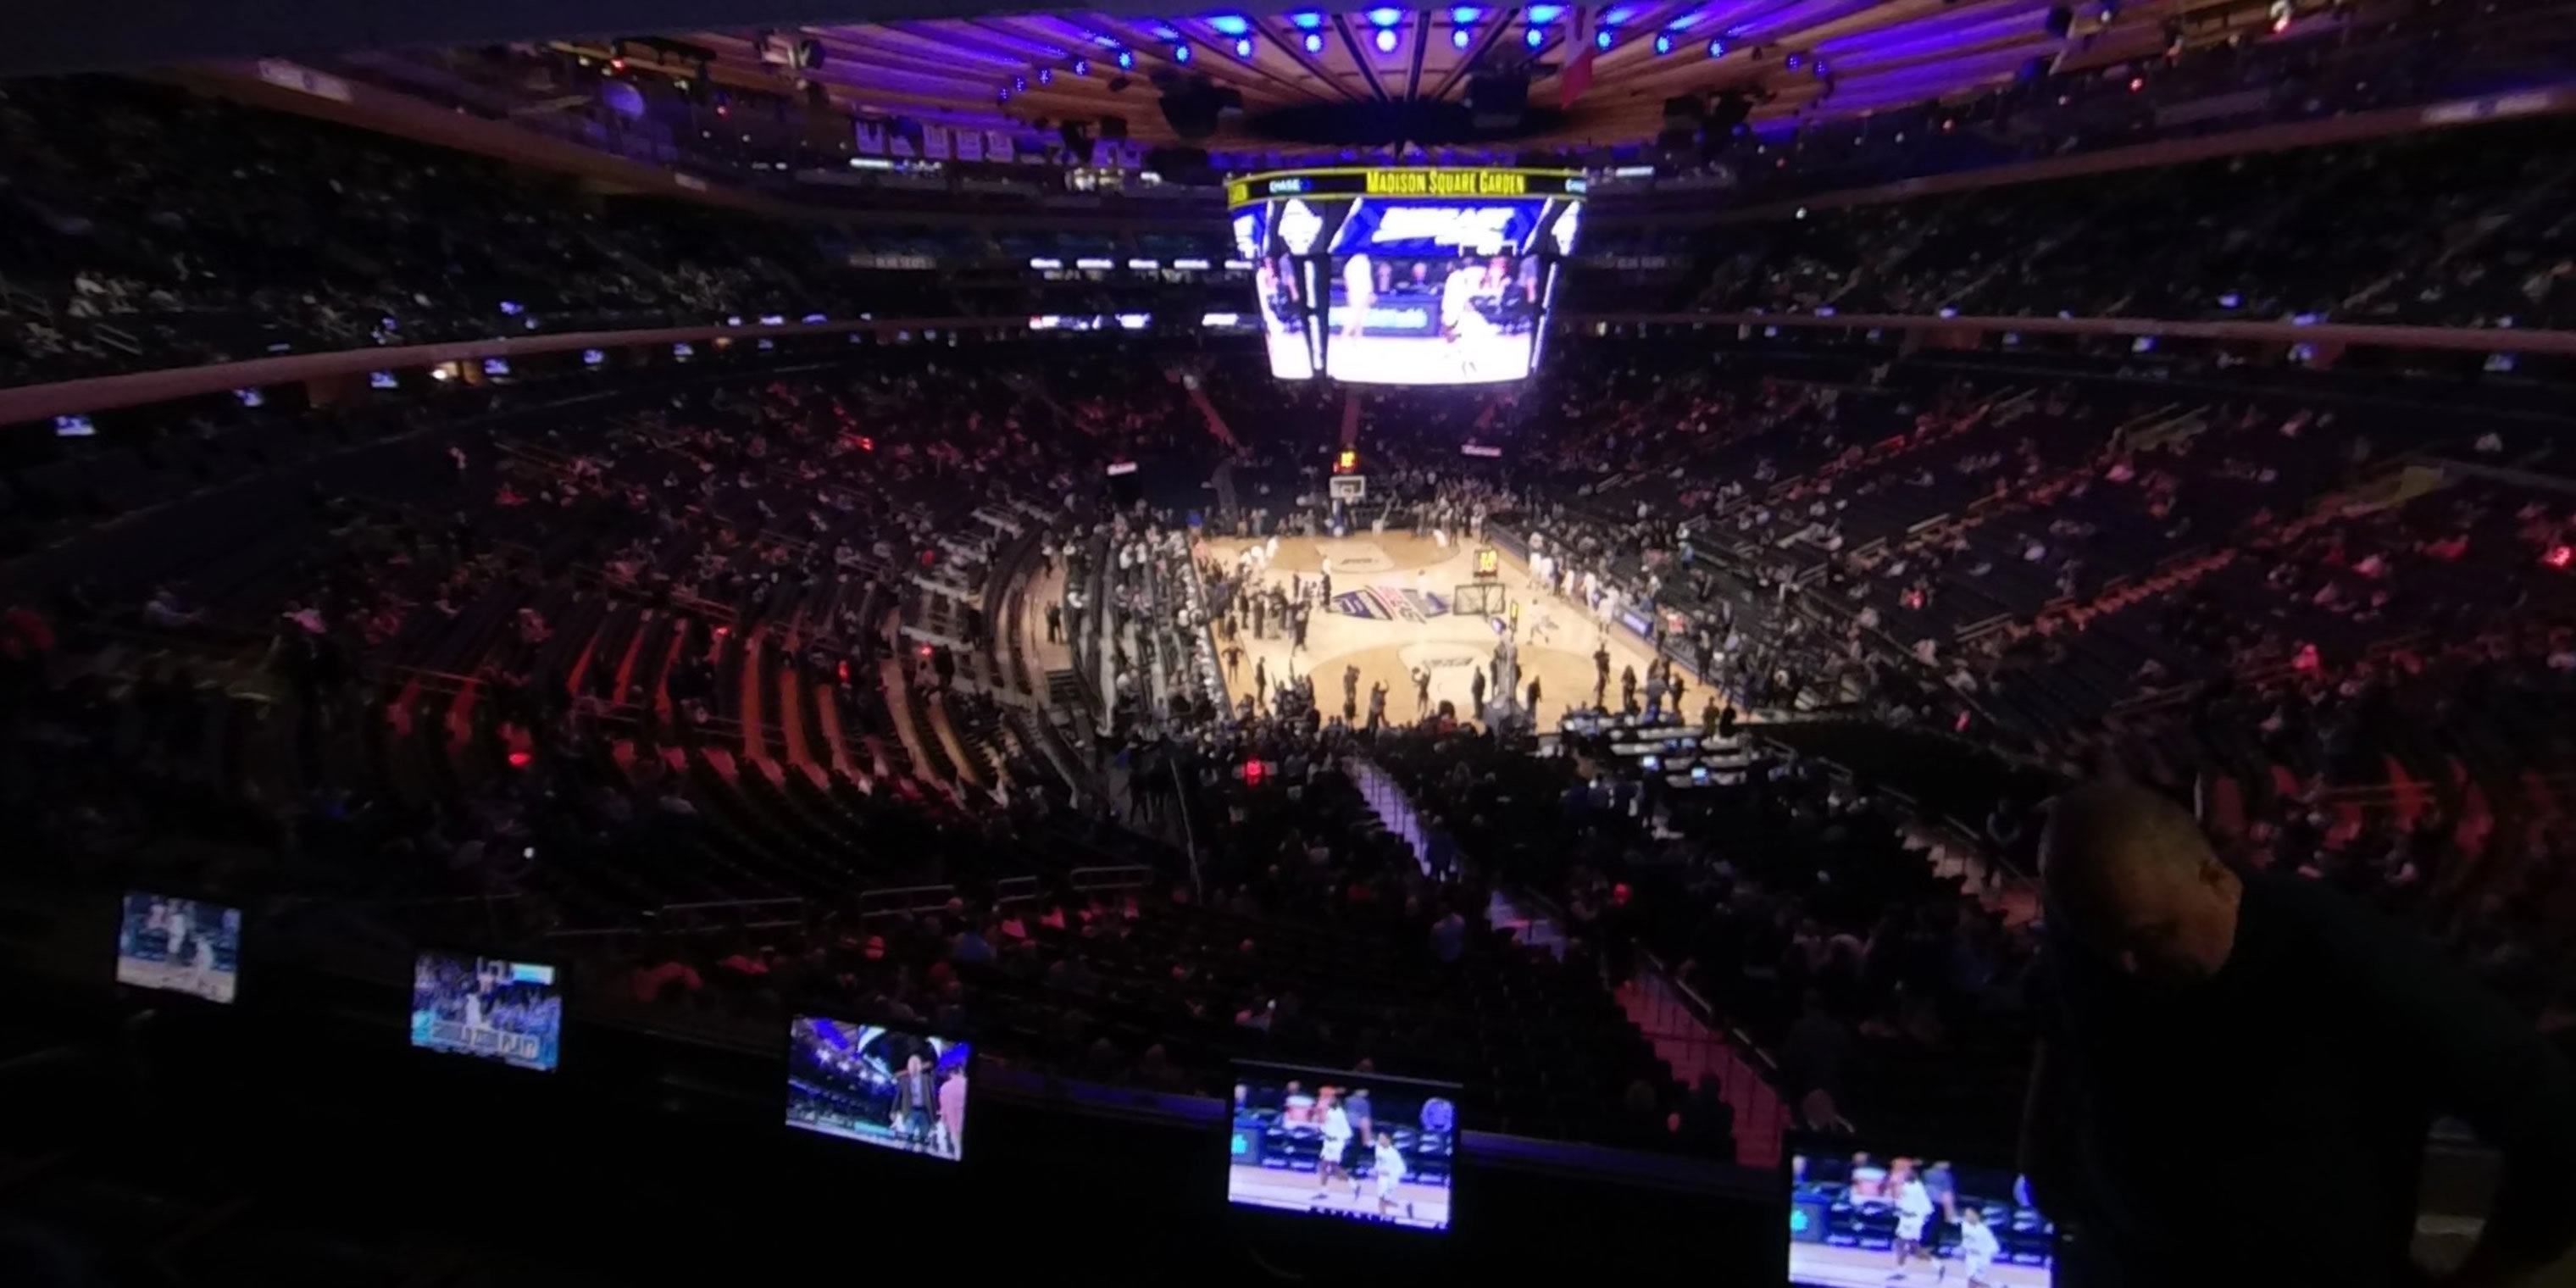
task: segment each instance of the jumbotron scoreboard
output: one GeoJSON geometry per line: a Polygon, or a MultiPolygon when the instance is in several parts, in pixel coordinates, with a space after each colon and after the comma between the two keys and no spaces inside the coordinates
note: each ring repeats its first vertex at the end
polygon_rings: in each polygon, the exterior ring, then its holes
{"type": "Polygon", "coordinates": [[[1575,248],[1586,181],[1571,171],[1488,168],[1331,168],[1260,173],[1230,181],[1227,211],[1237,251],[1255,264],[1264,337],[1274,377],[1300,380],[1323,376],[1354,383],[1436,385],[1510,382],[1528,377],[1540,357],[1561,263],[1575,248]]]}

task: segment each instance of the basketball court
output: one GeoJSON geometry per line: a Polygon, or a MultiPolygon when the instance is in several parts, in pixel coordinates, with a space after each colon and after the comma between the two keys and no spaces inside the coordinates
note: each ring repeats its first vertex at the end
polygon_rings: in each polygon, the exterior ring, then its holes
{"type": "MultiPolygon", "coordinates": [[[[1901,1273],[1896,1269],[1893,1251],[1810,1244],[1791,1244],[1788,1283],[1801,1288],[1885,1288],[1892,1284],[1941,1285],[1945,1288],[1967,1288],[1966,1265],[1955,1255],[1929,1263],[1915,1259],[1901,1273]]],[[[2050,1288],[2052,1272],[2044,1267],[1998,1264],[1987,1267],[1976,1281],[1988,1288],[2050,1288]]]]}
{"type": "MultiPolygon", "coordinates": [[[[1381,1214],[1374,1179],[1362,1176],[1356,1198],[1347,1179],[1336,1181],[1322,1198],[1316,1198],[1317,1188],[1312,1170],[1296,1171],[1237,1165],[1229,1168],[1228,1198],[1231,1203],[1305,1213],[1315,1211],[1379,1218],[1381,1214]]],[[[1395,1184],[1389,1197],[1394,1210],[1383,1218],[1397,1224],[1444,1230],[1450,1221],[1450,1190],[1444,1186],[1407,1181],[1395,1184]]]]}
{"type": "MultiPolygon", "coordinates": [[[[1291,658],[1292,636],[1275,620],[1268,624],[1266,638],[1255,639],[1247,616],[1233,644],[1244,649],[1239,668],[1227,676],[1230,699],[1252,693],[1257,662],[1273,681],[1313,674],[1317,702],[1328,717],[1341,713],[1345,668],[1358,667],[1359,713],[1364,722],[1371,686],[1386,685],[1388,722],[1408,725],[1449,701],[1463,718],[1473,718],[1473,678],[1488,665],[1511,622],[1510,605],[1518,604],[1519,701],[1533,678],[1541,684],[1540,729],[1552,732],[1568,707],[1592,702],[1597,674],[1592,654],[1606,642],[1611,655],[1609,697],[1616,705],[1622,667],[1635,668],[1641,683],[1654,655],[1630,632],[1597,624],[1585,605],[1538,589],[1522,564],[1499,556],[1494,577],[1475,577],[1477,542],[1454,537],[1445,548],[1433,538],[1391,531],[1338,538],[1280,537],[1277,554],[1253,584],[1295,593],[1292,578],[1311,588],[1329,563],[1333,594],[1310,618],[1306,647],[1291,658]],[[1429,711],[1418,710],[1412,672],[1419,667],[1431,676],[1429,711]],[[1491,613],[1460,612],[1462,587],[1468,610],[1487,599],[1491,613]]],[[[1230,568],[1245,549],[1264,542],[1215,537],[1204,548],[1230,568]]],[[[1694,681],[1685,695],[1685,706],[1695,713],[1709,692],[1694,681]]]]}

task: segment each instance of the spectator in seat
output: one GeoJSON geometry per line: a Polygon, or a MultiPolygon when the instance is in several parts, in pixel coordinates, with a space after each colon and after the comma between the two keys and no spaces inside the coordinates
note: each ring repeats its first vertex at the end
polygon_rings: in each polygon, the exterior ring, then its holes
{"type": "Polygon", "coordinates": [[[2048,935],[2033,992],[2043,1035],[2023,1119],[2023,1168],[2067,1236],[2061,1275],[2070,1288],[2198,1283],[2388,1285],[2418,1282],[2408,1260],[2424,1138],[2436,1112],[2462,1117],[2504,1155],[2501,1182],[2483,1235],[2451,1285],[2522,1284],[2576,1242],[2576,1078],[2535,1032],[2426,944],[2317,883],[2265,872],[2240,873],[2220,861],[2185,809],[2139,786],[2097,781],[2056,800],[2041,843],[2048,935]]]}
{"type": "Polygon", "coordinates": [[[1454,964],[1461,958],[1465,944],[1465,920],[1455,909],[1450,909],[1434,923],[1431,932],[1432,951],[1436,959],[1445,964],[1454,964]]]}
{"type": "Polygon", "coordinates": [[[1703,1073],[1690,1098],[1679,1110],[1679,1143],[1684,1150],[1700,1157],[1733,1160],[1737,1154],[1733,1132],[1734,1110],[1723,1098],[1721,1078],[1713,1073],[1703,1073]]]}

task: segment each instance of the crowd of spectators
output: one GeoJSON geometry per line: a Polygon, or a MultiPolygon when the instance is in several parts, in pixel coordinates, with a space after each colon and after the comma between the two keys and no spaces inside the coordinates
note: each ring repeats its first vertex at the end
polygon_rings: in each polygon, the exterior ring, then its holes
{"type": "MultiPolygon", "coordinates": [[[[1155,1091],[1210,1093],[1244,1054],[1460,1078],[1500,1129],[1732,1156],[1734,1106],[1676,1071],[1613,999],[1649,954],[1767,1054],[1802,1121],[2006,1124],[2031,938],[1996,881],[2038,830],[2018,798],[1935,808],[1769,741],[1760,724],[1859,720],[2069,773],[2114,766],[2194,800],[2242,861],[2329,880],[2424,926],[2529,1010],[2562,1009],[2576,893],[2563,793],[2576,779],[2571,509],[2538,434],[2423,404],[1852,352],[1797,357],[1716,345],[1568,344],[1524,387],[1479,393],[1274,386],[1235,350],[1110,337],[880,345],[802,366],[674,368],[609,390],[488,387],[366,409],[198,418],[151,447],[158,473],[78,454],[15,479],[65,503],[12,528],[29,603],[6,619],[6,794],[44,853],[133,862],[213,842],[246,893],[335,892],[356,910],[464,899],[623,1004],[769,1025],[796,1009],[968,1030],[998,1058],[1155,1091]],[[1528,725],[1330,695],[1228,658],[1240,633],[1302,633],[1310,604],[1193,538],[1315,533],[1337,525],[1480,534],[1657,651],[1645,697],[1566,694],[1528,725]],[[1681,790],[1619,748],[1646,729],[1723,762],[1721,779],[1681,790]],[[1569,931],[1562,953],[1522,944],[1486,921],[1497,894],[1543,897],[1569,931]],[[1394,828],[1357,784],[1363,759],[1401,782],[1429,831],[1394,828]],[[1368,462],[1363,504],[1325,499],[1333,454],[1354,444],[1368,462]],[[1934,833],[1981,864],[1928,863],[1934,833]]],[[[811,235],[701,214],[630,218],[480,167],[178,97],[153,105],[77,82],[10,86],[0,126],[32,161],[2,178],[0,264],[57,319],[184,347],[190,314],[254,317],[295,346],[481,333],[482,320],[754,308],[811,288],[811,235]],[[121,147],[74,155],[48,143],[79,113],[121,147]]],[[[1911,202],[1783,222],[1714,285],[1773,307],[2154,310],[2317,312],[2498,324],[2482,264],[2519,277],[2526,325],[2565,303],[2556,126],[2531,125],[1911,202]],[[2211,234],[2137,278],[2143,249],[2189,219],[2211,234]]],[[[18,331],[50,363],[105,334],[36,321],[18,331]]]]}
{"type": "Polygon", "coordinates": [[[1221,279],[1108,281],[1093,273],[1041,280],[1026,269],[1030,257],[1127,256],[1112,236],[990,240],[975,230],[927,229],[935,244],[906,250],[903,231],[777,220],[657,197],[599,197],[565,177],[532,174],[480,157],[126,79],[16,79],[0,90],[0,142],[16,162],[0,180],[0,384],[311,351],[512,336],[535,332],[821,317],[1160,313],[1197,319],[1225,287],[1221,279]]]}
{"type": "Polygon", "coordinates": [[[2559,195],[2576,176],[2563,162],[2564,125],[2544,120],[1975,189],[1909,201],[1804,209],[1760,223],[1726,225],[1712,233],[1697,308],[1762,311],[2332,321],[2513,328],[2562,326],[2576,292],[2576,230],[2559,195]]]}
{"type": "MultiPolygon", "coordinates": [[[[1770,200],[1931,175],[2075,156],[2085,152],[2354,114],[2434,100],[2500,94],[2556,82],[2571,37],[2563,14],[2548,6],[2468,6],[2424,1],[2362,10],[2341,5],[2287,18],[2276,32],[2219,22],[2220,39],[2187,23],[2164,26],[2162,46],[2148,44],[2143,25],[2159,16],[2115,11],[2073,11],[2075,40],[2139,51],[2121,60],[2085,59],[2061,74],[2019,77],[1982,95],[1863,104],[1829,91],[1816,105],[1824,119],[1775,118],[1744,132],[1699,167],[1682,167],[1676,204],[1717,188],[1755,200],[1770,200]]],[[[1809,53],[1810,62],[1867,56],[1868,34],[1824,42],[1809,53]]]]}

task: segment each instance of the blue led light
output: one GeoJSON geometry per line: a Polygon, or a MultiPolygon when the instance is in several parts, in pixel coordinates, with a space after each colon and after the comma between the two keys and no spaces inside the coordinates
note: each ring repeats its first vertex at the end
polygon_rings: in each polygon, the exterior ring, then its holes
{"type": "Polygon", "coordinates": [[[1191,47],[1184,42],[1173,46],[1171,53],[1172,60],[1177,63],[1187,64],[1192,56],[1191,47]]]}
{"type": "Polygon", "coordinates": [[[1697,24],[1705,15],[1698,13],[1691,13],[1676,17],[1668,22],[1665,26],[1665,30],[1672,31],[1684,31],[1697,24]]]}
{"type": "Polygon", "coordinates": [[[1612,48],[1615,38],[1613,32],[1606,27],[1597,31],[1594,38],[1596,49],[1606,52],[1612,48]]]}
{"type": "Polygon", "coordinates": [[[1673,47],[1672,37],[1668,34],[1658,34],[1655,38],[1653,44],[1654,51],[1658,56],[1669,54],[1673,47]]]}
{"type": "Polygon", "coordinates": [[[1090,65],[1087,59],[1078,58],[1073,61],[1071,68],[1072,73],[1078,77],[1088,77],[1090,70],[1090,65]]]}
{"type": "Polygon", "coordinates": [[[1461,26],[1470,25],[1480,20],[1484,12],[1478,7],[1470,5],[1458,5],[1452,7],[1449,11],[1452,22],[1461,26]]]}
{"type": "Polygon", "coordinates": [[[1121,70],[1131,70],[1135,64],[1135,57],[1132,51],[1122,49],[1116,54],[1115,63],[1121,70]]]}
{"type": "Polygon", "coordinates": [[[1707,56],[1713,59],[1722,58],[1727,52],[1726,42],[1721,38],[1709,40],[1706,48],[1707,56]]]}
{"type": "Polygon", "coordinates": [[[1246,35],[1250,30],[1250,21],[1241,15],[1226,14],[1212,17],[1207,20],[1210,27],[1224,35],[1238,37],[1246,35]]]}
{"type": "Polygon", "coordinates": [[[1048,85],[1052,83],[1053,77],[1053,68],[1040,68],[1038,74],[1038,84],[1043,85],[1048,85]]]}
{"type": "Polygon", "coordinates": [[[1406,16],[1405,10],[1392,6],[1379,6],[1367,10],[1365,16],[1372,25],[1382,28],[1392,27],[1403,21],[1406,16]]]}
{"type": "Polygon", "coordinates": [[[1455,48],[1463,50],[1468,48],[1472,44],[1473,34],[1471,29],[1463,26],[1453,29],[1451,36],[1451,42],[1455,48]]]}
{"type": "Polygon", "coordinates": [[[1562,17],[1565,12],[1565,6],[1554,4],[1531,5],[1524,11],[1527,21],[1534,24],[1544,24],[1551,23],[1562,17]]]}
{"type": "Polygon", "coordinates": [[[1638,12],[1636,8],[1624,5],[1609,9],[1602,14],[1598,22],[1605,26],[1618,26],[1626,24],[1634,18],[1638,12]]]}
{"type": "Polygon", "coordinates": [[[1314,11],[1303,11],[1289,15],[1290,23],[1302,31],[1317,31],[1324,25],[1327,16],[1322,13],[1314,11]]]}
{"type": "Polygon", "coordinates": [[[1374,40],[1375,47],[1383,54],[1391,54],[1396,50],[1398,43],[1397,33],[1392,28],[1381,28],[1376,33],[1374,40]]]}
{"type": "Polygon", "coordinates": [[[1236,56],[1240,59],[1251,59],[1254,54],[1254,41],[1248,37],[1242,37],[1235,40],[1233,46],[1236,56]]]}
{"type": "Polygon", "coordinates": [[[1525,43],[1531,48],[1535,49],[1544,45],[1547,39],[1546,34],[1541,28],[1533,26],[1527,29],[1525,33],[1525,43]]]}
{"type": "Polygon", "coordinates": [[[1325,45],[1325,38],[1316,32],[1308,32],[1303,38],[1303,47],[1308,54],[1321,54],[1325,45]]]}

